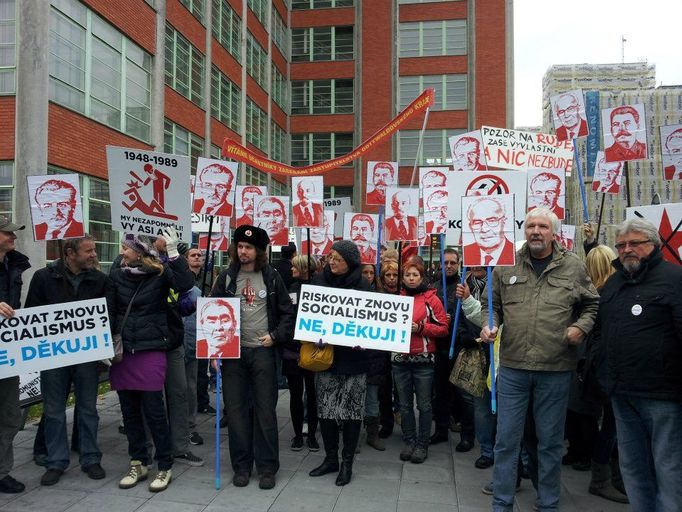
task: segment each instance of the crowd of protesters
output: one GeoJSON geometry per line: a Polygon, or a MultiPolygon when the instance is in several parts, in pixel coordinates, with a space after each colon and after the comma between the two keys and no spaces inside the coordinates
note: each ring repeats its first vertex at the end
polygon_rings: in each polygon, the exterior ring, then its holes
{"type": "MultiPolygon", "coordinates": [[[[384,441],[399,427],[403,443],[395,458],[417,464],[428,460],[429,446],[448,441],[451,431],[460,431],[457,453],[481,447],[475,468],[493,468],[491,483],[481,482],[494,511],[511,511],[522,477],[530,478],[537,493],[536,510],[559,510],[561,464],[592,472],[589,493],[630,505],[633,511],[680,511],[682,496],[682,269],[662,259],[664,244],[653,224],[641,219],[627,221],[617,227],[615,250],[597,243],[590,225],[585,225],[585,260],[556,243],[559,221],[552,211],[537,207],[524,220],[525,239],[512,266],[495,267],[490,283],[485,268],[467,268],[462,280],[457,249],[445,249],[440,272],[433,273],[421,258],[406,251],[383,250],[378,265],[362,265],[358,247],[349,240],[337,240],[324,258],[297,255],[294,245],[284,248],[280,262],[268,263],[269,236],[254,225],[236,228],[229,250],[230,263],[212,282],[204,276],[203,252],[180,243],[174,229],[166,229],[159,238],[128,234],[123,237],[120,255],[107,275],[98,269],[95,240],[91,236],[64,241],[61,257],[33,274],[24,307],[39,306],[95,298],[106,298],[113,334],[122,336],[123,354],[108,370],[112,388],[118,394],[130,461],[118,485],[125,490],[148,478],[153,456],[159,468],[149,484],[149,491],[160,492],[171,484],[173,463],[204,465],[189,447],[205,442],[196,431],[197,413],[216,413],[207,398],[210,373],[221,372],[224,410],[219,426],[227,427],[234,486],[247,487],[255,468],[261,490],[275,488],[280,452],[276,409],[280,374],[287,378],[293,434],[289,449],[319,451],[318,426],[324,452],[322,463],[310,471],[311,478],[335,473],[337,486],[349,485],[364,425],[366,445],[384,452],[384,441]],[[298,366],[301,344],[293,335],[300,287],[308,283],[338,289],[404,295],[414,298],[409,353],[396,353],[335,345],[332,365],[317,373],[298,366]],[[240,299],[240,358],[208,361],[196,359],[196,300],[203,295],[240,299]],[[464,356],[478,358],[485,386],[475,393],[451,382],[464,356]],[[490,343],[500,352],[495,374],[490,376],[490,343]],[[490,408],[496,398],[496,415],[490,408]]],[[[78,452],[81,469],[91,479],[106,478],[97,439],[98,419],[96,403],[101,364],[94,362],[41,371],[43,413],[35,444],[35,460],[46,468],[40,484],[54,486],[70,464],[65,403],[73,386],[76,395],[73,446],[78,452]]],[[[17,236],[25,227],[0,218],[0,315],[10,318],[21,305],[22,273],[31,265],[15,246],[17,236]]],[[[20,493],[26,486],[11,477],[14,438],[21,424],[18,377],[0,379],[0,493],[20,493]]]]}

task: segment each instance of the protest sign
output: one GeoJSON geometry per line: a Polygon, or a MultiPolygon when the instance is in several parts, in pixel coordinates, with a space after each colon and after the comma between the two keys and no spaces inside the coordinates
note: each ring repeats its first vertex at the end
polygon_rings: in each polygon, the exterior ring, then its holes
{"type": "Polygon", "coordinates": [[[14,310],[15,316],[8,318],[0,317],[0,341],[3,342],[0,352],[0,379],[38,371],[109,358],[113,356],[113,346],[106,303],[103,298],[14,310]]]}
{"type": "Polygon", "coordinates": [[[288,228],[289,224],[289,202],[290,198],[287,196],[256,196],[254,200],[254,225],[263,229],[267,232],[272,246],[284,246],[288,245],[290,237],[288,228]]]}
{"type": "Polygon", "coordinates": [[[233,211],[235,179],[238,168],[238,163],[198,157],[197,169],[193,193],[193,213],[231,217],[233,211]]]}
{"type": "MultiPolygon", "coordinates": [[[[213,228],[210,239],[210,251],[227,251],[229,247],[231,239],[230,234],[230,219],[226,217],[219,217],[214,220],[213,228]]],[[[202,250],[207,250],[208,240],[208,234],[199,234],[198,248],[202,250]]]]}
{"type": "Polygon", "coordinates": [[[415,188],[399,187],[390,187],[386,189],[385,208],[386,213],[385,222],[385,232],[387,241],[411,241],[418,240],[419,193],[419,189],[415,188]]]}
{"type": "Polygon", "coordinates": [[[486,159],[480,130],[477,130],[459,135],[449,137],[449,144],[455,172],[456,171],[481,171],[486,170],[486,159]]]}
{"type": "Polygon", "coordinates": [[[565,172],[561,169],[528,169],[528,199],[527,210],[530,211],[536,208],[541,207],[547,208],[557,215],[559,220],[563,220],[565,215],[565,172]]]}
{"type": "Polygon", "coordinates": [[[660,133],[662,160],[665,180],[678,180],[682,179],[682,123],[676,125],[660,126],[660,133]]]}
{"type": "Polygon", "coordinates": [[[463,267],[482,266],[513,266],[515,262],[514,194],[501,194],[490,196],[466,196],[461,198],[462,204],[462,227],[463,267]]]}
{"type": "Polygon", "coordinates": [[[325,255],[330,253],[334,241],[333,230],[334,211],[323,211],[324,221],[322,227],[304,228],[301,229],[301,248],[300,255],[308,255],[308,245],[307,230],[309,229],[311,241],[310,250],[310,255],[325,255]]]}
{"type": "Polygon", "coordinates": [[[170,226],[175,228],[181,240],[191,243],[190,162],[189,157],[140,150],[136,149],[107,146],[107,153],[112,229],[129,233],[156,236],[161,235],[163,228],[170,226]]]}
{"type": "Polygon", "coordinates": [[[398,162],[370,161],[367,163],[366,186],[366,204],[384,206],[386,197],[387,188],[397,185],[398,179],[398,162]]]}
{"type": "Polygon", "coordinates": [[[84,231],[79,176],[75,174],[27,176],[27,185],[35,241],[65,239],[83,237],[84,231]]]}
{"type": "Polygon", "coordinates": [[[560,234],[555,234],[555,240],[564,248],[569,251],[574,251],[574,246],[576,230],[576,225],[568,225],[562,224],[560,234]]]}
{"type": "Polygon", "coordinates": [[[591,176],[594,169],[601,143],[600,99],[600,95],[599,91],[587,91],[584,96],[585,100],[586,116],[589,132],[585,142],[586,150],[586,175],[591,176]]]}
{"type": "Polygon", "coordinates": [[[447,245],[460,245],[461,227],[462,229],[461,204],[462,196],[514,194],[514,213],[516,232],[516,239],[525,239],[523,227],[525,221],[526,207],[527,173],[522,171],[511,172],[507,171],[491,171],[479,172],[453,172],[448,181],[448,219],[446,235],[447,245]]]}
{"type": "Polygon", "coordinates": [[[682,226],[682,203],[670,203],[657,205],[631,207],[626,209],[626,220],[639,218],[647,220],[654,224],[657,228],[662,241],[661,251],[664,259],[676,264],[682,265],[682,231],[679,230],[682,226]]]}
{"type": "Polygon", "coordinates": [[[321,227],[324,221],[323,216],[323,176],[306,176],[304,177],[293,177],[291,180],[292,202],[292,215],[294,227],[304,228],[321,227]]]}
{"type": "Polygon", "coordinates": [[[410,347],[413,301],[413,297],[364,292],[355,290],[323,287],[311,285],[303,285],[300,294],[294,339],[298,340],[316,342],[320,339],[329,344],[406,353],[410,347]]]}
{"type": "Polygon", "coordinates": [[[582,90],[576,89],[551,96],[550,99],[553,123],[557,137],[560,141],[570,140],[585,136],[589,133],[582,90]]]}
{"type": "Polygon", "coordinates": [[[243,225],[254,225],[254,210],[255,198],[259,196],[263,196],[267,195],[267,186],[262,186],[247,185],[245,186],[236,186],[236,227],[243,225]]]}
{"type": "Polygon", "coordinates": [[[645,116],[645,109],[643,103],[633,105],[625,105],[613,108],[601,109],[602,130],[604,139],[605,157],[607,162],[638,160],[647,158],[647,138],[645,116]]]}
{"type": "Polygon", "coordinates": [[[196,332],[196,359],[224,358],[229,359],[238,359],[240,355],[240,298],[209,298],[201,297],[197,299],[196,332]]]}
{"type": "Polygon", "coordinates": [[[613,194],[618,194],[620,190],[623,166],[623,162],[606,162],[604,152],[599,151],[596,158],[595,167],[593,174],[594,178],[592,184],[592,191],[597,192],[613,194]]]}
{"type": "Polygon", "coordinates": [[[560,141],[556,135],[529,132],[482,126],[481,131],[488,166],[497,167],[505,169],[522,170],[531,168],[546,169],[564,169],[569,177],[572,169],[574,156],[572,141],[568,140],[560,141]]]}
{"type": "Polygon", "coordinates": [[[40,383],[40,372],[34,372],[20,375],[19,390],[20,395],[19,400],[22,407],[41,400],[42,399],[40,383]]]}
{"type": "MultiPolygon", "coordinates": [[[[191,213],[191,225],[192,233],[207,233],[209,230],[210,215],[205,214],[201,214],[191,213]]],[[[214,218],[214,222],[213,229],[215,229],[217,218],[214,218]]]]}
{"type": "Polygon", "coordinates": [[[324,210],[330,210],[334,212],[334,238],[341,238],[344,227],[344,214],[354,211],[352,209],[351,202],[349,197],[340,197],[338,198],[324,199],[324,210]]]}
{"type": "Polygon", "coordinates": [[[357,213],[347,212],[344,217],[344,225],[343,238],[354,242],[359,250],[362,264],[376,264],[377,260],[377,250],[379,231],[379,216],[373,214],[357,213]]]}
{"type": "Polygon", "coordinates": [[[448,190],[447,186],[439,186],[437,187],[424,188],[422,191],[422,196],[424,200],[424,213],[423,217],[424,223],[424,234],[438,234],[446,232],[448,217],[447,218],[448,200],[448,190]]]}

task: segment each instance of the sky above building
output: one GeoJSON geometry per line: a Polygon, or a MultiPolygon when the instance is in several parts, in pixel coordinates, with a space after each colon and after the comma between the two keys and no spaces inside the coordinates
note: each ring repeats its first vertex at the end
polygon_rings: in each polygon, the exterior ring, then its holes
{"type": "Polygon", "coordinates": [[[514,0],[514,83],[515,126],[534,126],[542,124],[542,77],[551,65],[587,63],[622,63],[622,36],[626,39],[624,50],[625,62],[645,61],[656,66],[657,85],[682,85],[682,61],[679,41],[682,0],[623,0],[619,1],[579,0],[564,2],[541,0],[514,0]]]}

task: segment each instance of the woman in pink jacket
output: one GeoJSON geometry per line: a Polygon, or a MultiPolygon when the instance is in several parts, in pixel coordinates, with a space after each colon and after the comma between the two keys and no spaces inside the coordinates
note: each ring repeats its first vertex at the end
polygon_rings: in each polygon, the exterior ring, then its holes
{"type": "Polygon", "coordinates": [[[394,353],[392,357],[393,378],[397,388],[400,405],[404,446],[400,454],[400,460],[421,463],[426,461],[431,432],[432,414],[431,402],[434,367],[435,338],[448,335],[448,325],[445,311],[442,302],[438,297],[435,289],[429,288],[425,281],[425,267],[422,259],[416,256],[411,258],[404,264],[402,273],[403,285],[402,295],[414,296],[414,303],[409,354],[394,353]],[[419,426],[418,431],[414,411],[413,398],[416,393],[417,407],[419,411],[419,426]]]}

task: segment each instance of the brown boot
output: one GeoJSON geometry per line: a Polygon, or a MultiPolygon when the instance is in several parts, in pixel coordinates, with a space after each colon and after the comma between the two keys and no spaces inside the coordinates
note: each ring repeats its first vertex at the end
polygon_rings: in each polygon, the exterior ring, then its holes
{"type": "Polygon", "coordinates": [[[613,486],[611,480],[611,469],[609,464],[597,464],[593,459],[592,464],[592,478],[588,488],[590,493],[604,498],[608,500],[620,503],[630,503],[626,495],[622,493],[613,486]]]}
{"type": "Polygon", "coordinates": [[[366,434],[367,432],[366,440],[367,444],[377,450],[381,451],[385,451],[386,448],[383,441],[379,436],[379,417],[365,417],[366,434]]]}

